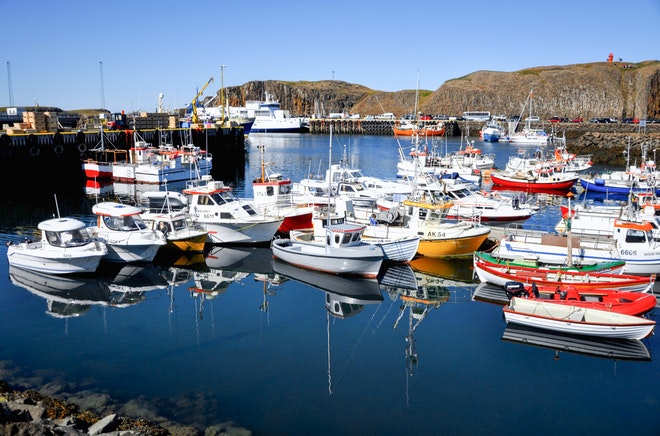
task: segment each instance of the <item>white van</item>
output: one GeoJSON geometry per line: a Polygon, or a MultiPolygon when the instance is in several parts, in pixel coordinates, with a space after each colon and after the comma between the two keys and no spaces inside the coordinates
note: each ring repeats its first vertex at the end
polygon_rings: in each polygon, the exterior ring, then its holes
{"type": "Polygon", "coordinates": [[[384,114],[377,115],[375,118],[379,120],[393,120],[395,119],[395,115],[392,113],[382,113],[384,114]]]}

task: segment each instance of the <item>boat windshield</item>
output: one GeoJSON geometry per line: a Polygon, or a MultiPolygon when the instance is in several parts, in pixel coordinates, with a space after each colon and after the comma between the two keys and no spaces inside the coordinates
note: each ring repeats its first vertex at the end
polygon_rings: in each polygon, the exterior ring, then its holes
{"type": "Polygon", "coordinates": [[[134,216],[115,217],[109,216],[103,217],[105,225],[111,230],[120,231],[129,231],[142,230],[147,228],[146,223],[140,217],[134,216]]]}
{"type": "Polygon", "coordinates": [[[211,195],[211,196],[217,205],[222,205],[226,203],[230,203],[235,201],[238,199],[230,192],[232,191],[220,191],[222,192],[215,193],[211,195]]]}
{"type": "Polygon", "coordinates": [[[81,246],[92,242],[92,240],[86,229],[76,229],[78,230],[56,232],[52,231],[46,231],[46,238],[51,246],[66,247],[81,246]]]}

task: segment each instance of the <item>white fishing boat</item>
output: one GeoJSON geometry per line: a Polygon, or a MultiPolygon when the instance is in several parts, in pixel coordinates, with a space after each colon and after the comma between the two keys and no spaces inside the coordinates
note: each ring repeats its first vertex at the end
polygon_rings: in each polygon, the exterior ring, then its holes
{"type": "Polygon", "coordinates": [[[505,229],[505,235],[499,242],[498,246],[492,253],[496,256],[507,259],[535,259],[542,263],[571,265],[622,260],[626,262],[622,271],[623,274],[649,275],[660,273],[660,242],[656,241],[653,234],[653,226],[648,222],[635,222],[618,219],[613,222],[613,235],[592,236],[588,235],[577,236],[570,234],[553,234],[543,231],[529,230],[513,227],[505,229]]]}
{"type": "Polygon", "coordinates": [[[336,274],[346,274],[372,278],[377,277],[384,258],[383,250],[379,247],[362,241],[362,235],[366,226],[344,223],[335,225],[329,225],[325,227],[326,235],[322,243],[313,240],[307,241],[299,239],[276,239],[272,241],[271,248],[275,257],[301,267],[336,274]]]}
{"type": "Polygon", "coordinates": [[[309,131],[309,125],[308,120],[304,117],[293,117],[289,110],[282,110],[279,101],[273,99],[273,96],[267,92],[265,101],[253,100],[246,101],[244,108],[240,108],[230,107],[230,116],[235,115],[243,116],[254,119],[250,132],[255,133],[303,133],[309,131]]]}
{"type": "Polygon", "coordinates": [[[253,195],[253,199],[245,199],[248,201],[252,201],[255,205],[259,214],[271,216],[279,216],[283,217],[283,221],[277,232],[279,236],[288,237],[291,230],[309,228],[312,224],[313,208],[308,206],[301,205],[296,203],[293,198],[293,185],[292,181],[281,174],[274,171],[267,165],[264,159],[265,146],[257,145],[261,155],[261,174],[252,180],[253,195]]]}
{"type": "Polygon", "coordinates": [[[532,127],[533,120],[538,121],[538,117],[533,116],[533,89],[528,96],[522,110],[520,119],[521,119],[527,105],[529,105],[529,115],[525,119],[525,126],[519,131],[517,131],[518,125],[518,121],[509,124],[509,132],[506,138],[511,144],[547,146],[551,142],[552,137],[542,129],[532,127]]]}
{"type": "Polygon", "coordinates": [[[205,151],[196,146],[189,140],[192,134],[184,132],[184,140],[189,139],[179,147],[164,142],[156,148],[145,140],[134,130],[133,147],[129,150],[129,162],[115,163],[112,167],[112,179],[121,182],[153,184],[159,184],[190,180],[209,174],[212,167],[212,157],[205,151]]]}
{"type": "Polygon", "coordinates": [[[627,339],[643,339],[653,332],[656,322],[651,320],[637,316],[627,315],[610,311],[559,304],[537,300],[533,300],[517,297],[512,297],[510,303],[503,308],[505,322],[566,333],[591,336],[627,339]]]}
{"type": "MultiPolygon", "coordinates": [[[[395,262],[409,262],[416,256],[420,241],[419,236],[412,233],[395,236],[389,236],[384,232],[377,233],[373,232],[374,226],[366,226],[365,231],[362,238],[364,242],[378,246],[383,250],[384,260],[395,262]]],[[[325,237],[325,228],[328,224],[328,219],[318,217],[313,220],[315,225],[307,229],[292,230],[290,233],[290,238],[295,240],[314,241],[322,242],[325,237]]],[[[346,222],[343,217],[338,217],[330,219],[330,224],[337,224],[346,222]]]]}
{"type": "Polygon", "coordinates": [[[9,265],[49,274],[91,273],[96,270],[102,258],[107,255],[108,250],[105,244],[91,237],[87,230],[84,222],[73,218],[53,218],[39,223],[38,228],[41,232],[41,239],[37,241],[28,241],[7,245],[7,256],[9,265]]]}
{"type": "Polygon", "coordinates": [[[82,164],[84,173],[87,179],[94,180],[111,180],[113,171],[113,165],[126,161],[128,154],[126,150],[118,150],[105,135],[102,125],[101,127],[100,134],[100,140],[95,147],[87,150],[87,144],[78,144],[78,150],[86,156],[82,164]]]}
{"type": "Polygon", "coordinates": [[[260,212],[254,203],[238,199],[233,193],[231,188],[224,185],[222,181],[215,181],[208,176],[202,178],[199,185],[192,184],[182,191],[185,198],[181,200],[187,207],[193,221],[200,224],[207,230],[209,237],[209,242],[215,244],[257,244],[270,243],[284,220],[284,217],[269,215],[264,212],[260,212]]]}
{"type": "Polygon", "coordinates": [[[144,209],[115,202],[108,201],[95,204],[92,208],[92,212],[97,216],[97,225],[88,228],[92,235],[106,243],[108,250],[104,260],[116,262],[152,262],[159,249],[167,243],[166,239],[162,232],[150,229],[141,216],[144,209]]]}

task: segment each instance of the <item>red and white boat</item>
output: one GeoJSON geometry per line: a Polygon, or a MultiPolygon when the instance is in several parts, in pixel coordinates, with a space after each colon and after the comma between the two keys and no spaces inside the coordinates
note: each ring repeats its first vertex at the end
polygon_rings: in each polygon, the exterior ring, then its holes
{"type": "Polygon", "coordinates": [[[127,160],[128,154],[127,150],[122,150],[116,149],[112,143],[106,137],[102,127],[100,133],[100,141],[94,148],[87,150],[87,144],[79,144],[78,149],[85,157],[82,164],[84,174],[87,179],[100,180],[108,180],[112,179],[113,171],[113,165],[119,162],[123,162],[127,160]]]}
{"type": "Polygon", "coordinates": [[[642,317],[624,314],[611,311],[565,304],[559,304],[539,299],[527,299],[513,296],[508,306],[504,306],[503,311],[506,322],[566,333],[611,338],[634,339],[642,339],[648,336],[653,332],[656,322],[642,317]]]}
{"type": "Polygon", "coordinates": [[[284,220],[278,229],[278,235],[288,238],[290,230],[299,230],[313,227],[313,207],[299,205],[294,202],[293,197],[293,182],[288,178],[284,178],[281,174],[271,171],[266,165],[264,159],[264,145],[257,146],[261,153],[261,175],[252,181],[253,193],[253,204],[258,208],[258,212],[262,214],[276,216],[283,216],[284,220]]]}
{"type": "Polygon", "coordinates": [[[561,269],[545,267],[531,267],[501,262],[486,253],[480,252],[474,252],[474,270],[481,282],[487,282],[504,287],[508,282],[518,282],[528,285],[535,283],[538,287],[551,288],[552,292],[558,287],[572,286],[581,291],[591,291],[615,288],[622,291],[639,292],[651,292],[655,281],[655,276],[647,276],[616,274],[596,271],[581,270],[567,266],[561,269]]]}
{"type": "Polygon", "coordinates": [[[580,177],[576,173],[568,172],[556,172],[554,168],[550,167],[546,167],[528,171],[520,171],[516,172],[508,171],[491,172],[491,178],[493,185],[532,192],[539,192],[552,191],[557,192],[570,190],[580,177]]]}
{"type": "Polygon", "coordinates": [[[427,136],[443,136],[446,130],[443,124],[436,125],[432,125],[418,126],[417,124],[409,123],[401,123],[393,125],[393,131],[395,136],[415,136],[417,135],[422,137],[427,136]]]}
{"type": "Polygon", "coordinates": [[[518,282],[508,282],[504,289],[509,298],[517,297],[541,301],[560,305],[589,308],[636,316],[644,314],[653,310],[657,302],[655,295],[646,293],[625,291],[617,289],[604,289],[590,290],[580,289],[572,285],[559,285],[555,287],[528,285],[518,282]]]}

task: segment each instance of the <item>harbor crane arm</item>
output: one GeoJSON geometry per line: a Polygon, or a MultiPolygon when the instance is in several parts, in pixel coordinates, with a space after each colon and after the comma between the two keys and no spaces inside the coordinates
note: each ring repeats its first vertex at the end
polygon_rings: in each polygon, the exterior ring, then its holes
{"type": "Polygon", "coordinates": [[[199,119],[197,115],[197,104],[198,98],[202,95],[204,91],[208,86],[208,85],[212,83],[214,79],[211,77],[192,100],[192,115],[191,122],[194,123],[198,123],[199,119]]]}

